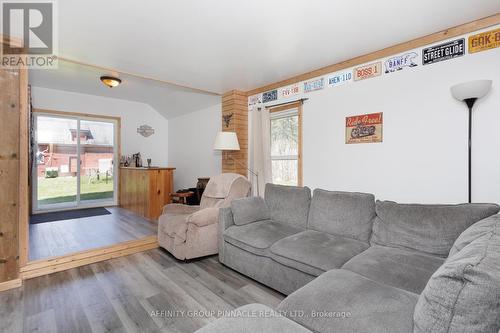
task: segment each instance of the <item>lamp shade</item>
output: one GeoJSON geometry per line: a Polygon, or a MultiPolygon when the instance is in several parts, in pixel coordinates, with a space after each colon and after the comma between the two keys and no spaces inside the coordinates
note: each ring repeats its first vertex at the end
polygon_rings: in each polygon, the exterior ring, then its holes
{"type": "Polygon", "coordinates": [[[240,148],[237,136],[235,132],[219,132],[216,137],[213,148],[215,150],[229,150],[236,151],[240,150],[240,148]]]}
{"type": "Polygon", "coordinates": [[[463,101],[467,99],[476,98],[476,99],[481,98],[486,95],[491,88],[492,84],[492,80],[476,80],[457,84],[451,87],[451,93],[454,98],[458,100],[463,101]]]}

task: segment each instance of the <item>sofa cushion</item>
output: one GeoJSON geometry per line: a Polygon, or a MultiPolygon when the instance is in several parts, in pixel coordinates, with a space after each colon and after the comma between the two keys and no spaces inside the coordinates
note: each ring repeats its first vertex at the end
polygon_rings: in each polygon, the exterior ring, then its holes
{"type": "Polygon", "coordinates": [[[196,331],[195,333],[224,333],[247,332],[253,332],[272,333],[279,332],[302,333],[310,332],[309,330],[289,319],[281,315],[272,309],[264,305],[255,303],[242,306],[228,313],[227,317],[223,317],[215,321],[196,331]]]}
{"type": "Polygon", "coordinates": [[[414,314],[415,326],[415,332],[498,332],[500,328],[500,223],[492,224],[488,233],[476,239],[452,256],[448,258],[445,262],[432,276],[419,298],[414,314]]]}
{"type": "Polygon", "coordinates": [[[271,184],[266,184],[265,193],[265,201],[269,209],[271,219],[277,222],[282,222],[299,228],[306,229],[308,215],[311,198],[311,190],[307,187],[286,186],[271,184]]]}
{"type": "Polygon", "coordinates": [[[288,236],[301,232],[303,230],[286,224],[267,220],[252,223],[241,226],[232,226],[225,230],[223,235],[225,240],[226,241],[238,247],[258,255],[268,255],[269,247],[279,240],[288,236]]]}
{"type": "Polygon", "coordinates": [[[375,245],[348,261],[342,268],[357,273],[375,281],[416,293],[420,294],[433,273],[443,264],[444,260],[440,257],[427,255],[417,251],[380,246],[375,245]]]}
{"type": "Polygon", "coordinates": [[[413,332],[413,311],[419,295],[373,281],[355,273],[341,269],[336,269],[327,272],[293,293],[281,302],[277,309],[290,317],[297,313],[302,314],[292,317],[296,322],[316,332],[370,332],[374,333],[407,332],[413,332]]]}
{"type": "Polygon", "coordinates": [[[500,206],[493,204],[474,204],[440,205],[399,204],[391,201],[376,201],[376,208],[377,216],[374,223],[371,242],[375,244],[390,246],[409,248],[444,257],[448,255],[453,243],[462,232],[475,222],[495,214],[500,210],[500,206]]]}
{"type": "Polygon", "coordinates": [[[247,197],[249,198],[236,199],[231,202],[231,208],[233,215],[235,225],[243,225],[254,222],[270,219],[269,211],[265,202],[262,197],[247,197]]]}
{"type": "Polygon", "coordinates": [[[486,235],[490,233],[492,228],[496,225],[500,224],[500,215],[495,215],[488,218],[482,220],[474,224],[468,228],[457,238],[452,247],[450,251],[449,256],[451,256],[455,254],[466,246],[471,243],[476,239],[486,235]]]}
{"type": "Polygon", "coordinates": [[[312,230],[308,230],[282,239],[273,244],[270,249],[271,254],[271,258],[285,265],[299,270],[306,273],[317,276],[328,270],[341,267],[347,261],[369,247],[366,243],[352,239],[312,230]]]}
{"type": "Polygon", "coordinates": [[[373,220],[375,216],[375,200],[374,195],[370,194],[349,192],[336,192],[316,189],[311,200],[311,207],[309,211],[308,224],[308,229],[326,232],[332,234],[348,237],[367,242],[371,234],[373,220]]]}

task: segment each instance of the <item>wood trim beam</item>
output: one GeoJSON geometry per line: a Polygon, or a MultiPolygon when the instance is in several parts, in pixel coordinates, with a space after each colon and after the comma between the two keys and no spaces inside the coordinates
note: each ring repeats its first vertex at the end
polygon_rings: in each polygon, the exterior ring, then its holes
{"type": "Polygon", "coordinates": [[[22,279],[14,279],[4,282],[0,283],[0,292],[16,288],[21,287],[23,282],[22,279]]]}
{"type": "Polygon", "coordinates": [[[35,108],[31,111],[34,113],[50,114],[55,115],[79,117],[98,118],[113,120],[115,120],[119,122],[121,122],[121,117],[117,116],[111,116],[95,114],[81,113],[57,110],[45,109],[41,109],[35,108]]]}
{"type": "Polygon", "coordinates": [[[328,66],[292,77],[275,83],[270,84],[248,91],[246,95],[251,96],[260,93],[296,83],[338,71],[347,68],[353,67],[365,63],[420,47],[465,34],[489,27],[495,25],[500,24],[500,12],[491,16],[451,28],[435,33],[398,44],[370,53],[328,66]]]}
{"type": "Polygon", "coordinates": [[[19,144],[19,210],[18,221],[19,243],[19,266],[21,267],[26,265],[28,261],[29,227],[29,216],[30,190],[28,182],[29,178],[29,134],[30,126],[29,122],[30,118],[29,111],[28,80],[28,69],[20,69],[20,98],[19,105],[20,109],[19,144]]]}
{"type": "Polygon", "coordinates": [[[142,239],[129,241],[106,247],[90,250],[78,252],[70,255],[54,257],[47,259],[34,261],[30,262],[25,266],[20,269],[20,276],[22,280],[28,279],[57,272],[106,260],[120,257],[157,248],[158,246],[157,236],[150,236],[142,239]]]}
{"type": "Polygon", "coordinates": [[[203,89],[195,88],[185,85],[183,85],[170,81],[163,80],[149,76],[143,75],[121,70],[106,67],[88,63],[65,57],[58,57],[58,60],[61,61],[70,63],[82,66],[89,67],[100,70],[104,72],[117,73],[141,79],[153,81],[159,83],[173,86],[185,89],[188,89],[194,92],[212,95],[220,96],[220,93],[215,92],[203,89]]]}

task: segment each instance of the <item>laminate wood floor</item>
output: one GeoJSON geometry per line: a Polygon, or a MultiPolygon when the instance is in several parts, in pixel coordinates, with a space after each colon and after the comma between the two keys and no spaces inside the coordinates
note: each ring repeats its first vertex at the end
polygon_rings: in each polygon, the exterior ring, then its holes
{"type": "Polygon", "coordinates": [[[75,252],[93,249],[118,243],[131,240],[138,239],[157,234],[157,223],[144,218],[134,213],[119,207],[106,207],[112,214],[106,215],[34,224],[29,225],[29,259],[34,260],[70,254],[75,252]]]}
{"type": "Polygon", "coordinates": [[[193,332],[216,318],[207,316],[212,311],[227,311],[242,305],[256,302],[275,307],[285,296],[256,282],[220,264],[216,255],[187,263],[178,261],[161,248],[93,264],[24,281],[23,287],[0,293],[0,332],[57,332],[61,333],[92,332],[193,332]],[[194,315],[195,310],[204,315],[194,315]],[[178,315],[171,315],[177,310],[178,315]]]}

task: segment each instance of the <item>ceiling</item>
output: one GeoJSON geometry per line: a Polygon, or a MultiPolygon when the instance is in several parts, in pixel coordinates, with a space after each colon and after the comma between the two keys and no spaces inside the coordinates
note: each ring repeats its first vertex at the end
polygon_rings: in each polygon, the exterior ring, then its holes
{"type": "Polygon", "coordinates": [[[57,70],[31,70],[29,75],[30,84],[34,86],[68,91],[134,101],[148,104],[162,115],[168,119],[199,110],[220,103],[220,96],[212,94],[198,92],[191,89],[142,78],[126,74],[113,72],[63,61],[59,61],[57,70]],[[123,82],[117,87],[110,88],[101,83],[99,79],[103,75],[119,76],[123,82]]]}
{"type": "MultiPolygon", "coordinates": [[[[285,1],[273,0],[184,0],[180,1],[136,0],[65,0],[58,1],[59,33],[59,55],[70,59],[171,82],[216,93],[222,93],[232,89],[248,90],[305,72],[339,62],[402,42],[500,12],[500,0],[421,0],[417,1],[371,0],[289,0],[285,1]]],[[[68,89],[86,89],[90,92],[114,94],[124,97],[141,99],[169,115],[190,111],[192,107],[183,108],[183,102],[196,104],[210,95],[195,97],[191,92],[170,86],[163,89],[158,84],[130,77],[115,91],[104,90],[96,81],[97,70],[87,69],[81,71],[71,64],[56,73],[40,73],[34,75],[34,80],[42,86],[67,87],[67,77],[79,74],[87,78],[80,83],[73,85],[68,89]],[[94,87],[90,79],[93,74],[94,87]],[[167,96],[179,98],[171,100],[167,96]]]]}

